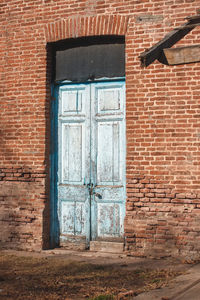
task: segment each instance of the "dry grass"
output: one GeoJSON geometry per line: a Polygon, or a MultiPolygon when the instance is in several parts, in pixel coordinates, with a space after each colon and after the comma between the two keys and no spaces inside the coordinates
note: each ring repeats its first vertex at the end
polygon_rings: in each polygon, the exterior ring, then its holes
{"type": "Polygon", "coordinates": [[[131,269],[119,264],[95,264],[70,260],[66,258],[60,258],[55,256],[39,258],[33,257],[23,257],[5,254],[0,254],[0,299],[8,300],[38,300],[43,299],[54,300],[61,299],[67,300],[74,299],[78,300],[85,299],[91,299],[102,300],[115,299],[119,293],[125,293],[131,290],[138,293],[152,289],[159,288],[167,284],[170,280],[181,273],[173,271],[167,268],[161,270],[147,269],[131,269]]]}

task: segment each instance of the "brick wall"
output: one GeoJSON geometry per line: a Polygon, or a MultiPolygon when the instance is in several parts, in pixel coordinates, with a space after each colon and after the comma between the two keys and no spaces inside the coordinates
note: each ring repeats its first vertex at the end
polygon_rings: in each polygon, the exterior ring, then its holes
{"type": "MultiPolygon", "coordinates": [[[[199,104],[200,84],[200,63],[175,66],[168,66],[155,62],[146,69],[140,68],[139,54],[160,40],[167,32],[184,23],[184,17],[195,15],[200,6],[200,1],[195,0],[126,0],[122,1],[112,0],[75,0],[71,1],[55,0],[1,0],[0,7],[0,121],[0,223],[1,227],[0,242],[1,247],[32,249],[41,249],[49,246],[49,143],[50,127],[49,123],[50,89],[50,72],[48,68],[47,43],[73,37],[113,34],[125,35],[126,43],[126,80],[127,134],[127,210],[125,222],[126,249],[133,255],[146,256],[179,255],[195,259],[199,258],[200,238],[200,174],[199,170],[200,154],[199,150],[200,140],[200,108],[199,104]]],[[[197,27],[177,44],[187,45],[200,43],[199,27],[197,27]]]]}

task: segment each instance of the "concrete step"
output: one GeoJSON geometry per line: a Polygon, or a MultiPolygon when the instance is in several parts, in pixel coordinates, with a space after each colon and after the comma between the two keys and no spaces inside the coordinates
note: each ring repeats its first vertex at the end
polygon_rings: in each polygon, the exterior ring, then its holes
{"type": "Polygon", "coordinates": [[[98,241],[90,241],[90,251],[104,252],[107,253],[123,253],[124,249],[124,243],[122,242],[116,242],[98,241]]]}

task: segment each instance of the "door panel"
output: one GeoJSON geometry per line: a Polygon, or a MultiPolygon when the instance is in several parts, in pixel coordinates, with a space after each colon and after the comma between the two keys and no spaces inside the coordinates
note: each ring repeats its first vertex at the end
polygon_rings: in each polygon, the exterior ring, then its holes
{"type": "Polygon", "coordinates": [[[63,124],[62,125],[62,182],[77,182],[81,183],[83,176],[83,169],[85,142],[84,135],[85,129],[83,124],[73,123],[71,124],[65,123],[63,124]]]}
{"type": "Polygon", "coordinates": [[[107,203],[98,203],[97,209],[98,213],[97,219],[98,221],[98,229],[97,236],[101,238],[104,237],[119,237],[120,235],[120,208],[119,204],[107,203]]]}
{"type": "Polygon", "coordinates": [[[60,244],[65,245],[68,241],[75,242],[82,237],[85,243],[89,236],[88,236],[90,216],[90,199],[88,189],[85,183],[90,181],[90,171],[88,167],[90,163],[90,106],[88,107],[88,98],[89,92],[88,85],[62,85],[59,89],[59,100],[58,133],[59,138],[58,145],[59,152],[58,159],[58,202],[60,231],[60,244]]]}
{"type": "Polygon", "coordinates": [[[86,223],[86,219],[85,219],[87,214],[85,202],[81,203],[77,201],[75,202],[76,201],[69,202],[71,201],[66,202],[62,201],[61,215],[62,223],[62,233],[68,235],[66,234],[73,235],[83,235],[83,237],[86,233],[86,229],[85,227],[86,223]]]}
{"type": "Polygon", "coordinates": [[[114,122],[110,121],[110,122],[97,122],[98,129],[97,138],[98,136],[97,158],[98,156],[97,163],[97,184],[113,184],[113,182],[120,181],[120,164],[119,157],[120,159],[119,138],[120,138],[119,131],[120,124],[118,122],[114,122]]]}
{"type": "Polygon", "coordinates": [[[61,112],[62,114],[66,114],[77,113],[77,112],[81,113],[82,112],[83,114],[83,109],[82,102],[84,99],[85,98],[83,94],[85,94],[85,89],[81,89],[81,88],[76,87],[68,90],[64,90],[64,89],[60,91],[61,101],[61,112]]]}
{"type": "Polygon", "coordinates": [[[85,244],[89,244],[89,240],[113,238],[118,238],[123,236],[123,226],[125,207],[125,130],[124,81],[103,83],[103,82],[87,84],[68,84],[59,86],[59,99],[58,134],[59,138],[58,143],[58,201],[60,232],[60,242],[61,246],[69,242],[80,242],[81,237],[85,244]]]}

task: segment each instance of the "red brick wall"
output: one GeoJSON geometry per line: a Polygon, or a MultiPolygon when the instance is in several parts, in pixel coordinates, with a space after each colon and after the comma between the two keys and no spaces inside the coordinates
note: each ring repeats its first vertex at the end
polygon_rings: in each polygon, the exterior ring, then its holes
{"type": "MultiPolygon", "coordinates": [[[[1,122],[0,133],[0,246],[29,249],[38,249],[48,247],[49,225],[49,121],[50,87],[49,83],[50,73],[47,67],[47,43],[67,38],[94,35],[125,34],[126,45],[127,161],[127,210],[125,222],[126,249],[133,255],[145,256],[176,255],[188,256],[195,259],[199,257],[200,239],[200,154],[199,150],[200,140],[200,107],[199,103],[200,87],[200,63],[176,66],[167,66],[155,62],[145,70],[140,68],[139,54],[160,40],[167,32],[184,23],[184,18],[196,14],[196,10],[200,8],[200,1],[188,0],[122,0],[75,0],[71,1],[55,0],[13,0],[7,1],[1,0],[0,7],[0,118],[1,122]]],[[[200,39],[198,27],[177,44],[183,45],[198,44],[200,39]]]]}

